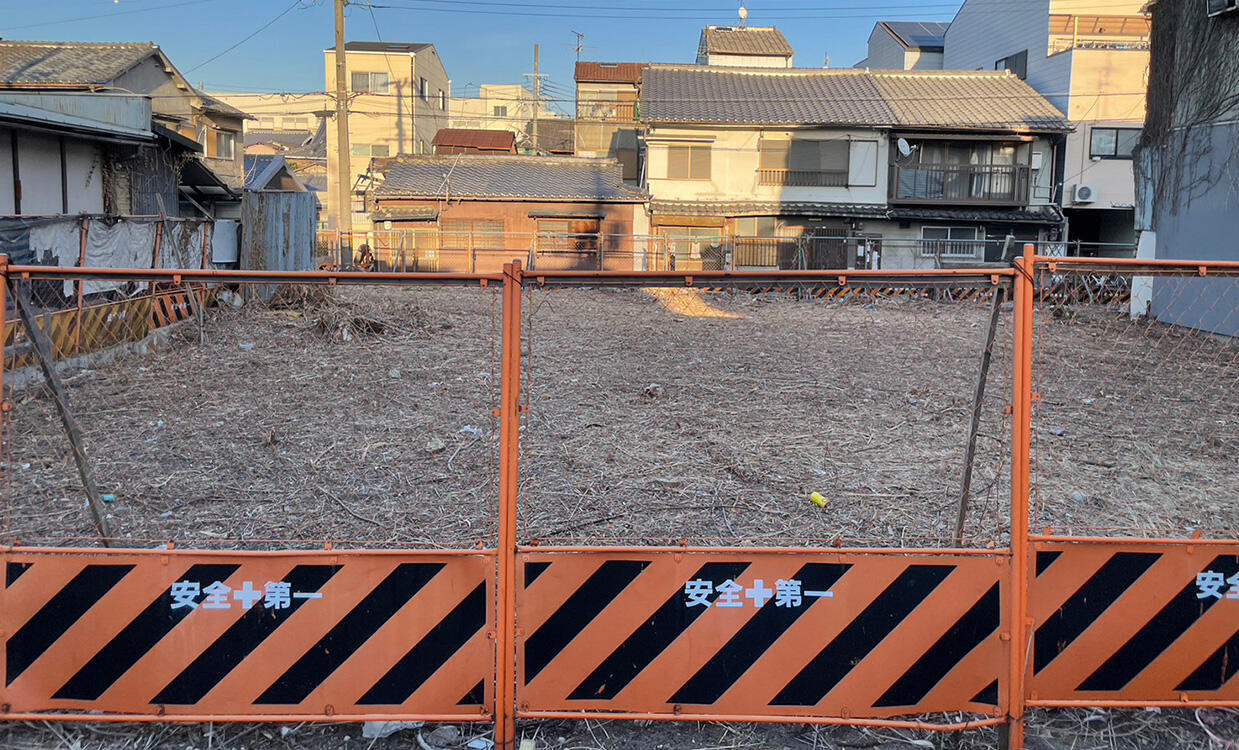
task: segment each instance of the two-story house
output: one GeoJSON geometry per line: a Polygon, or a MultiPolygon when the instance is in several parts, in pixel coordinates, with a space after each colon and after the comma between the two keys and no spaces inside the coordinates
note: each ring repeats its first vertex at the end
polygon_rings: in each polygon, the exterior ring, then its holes
{"type": "Polygon", "coordinates": [[[645,65],[641,63],[612,63],[577,61],[575,68],[576,95],[575,150],[577,155],[591,157],[606,157],[618,160],[623,166],[624,181],[633,182],[640,179],[640,126],[637,108],[637,101],[645,65]]]}
{"type": "MultiPolygon", "coordinates": [[[[355,193],[352,207],[354,224],[360,226],[368,224],[363,198],[365,187],[356,184],[367,172],[371,159],[407,154],[430,154],[434,137],[438,130],[449,126],[450,80],[433,45],[426,43],[397,43],[357,41],[345,44],[349,119],[350,168],[355,193]]],[[[327,154],[328,194],[337,195],[337,161],[336,130],[334,126],[327,129],[327,154]]],[[[335,47],[324,50],[326,90],[333,93],[336,88],[335,47]]],[[[329,207],[329,225],[336,226],[339,208],[329,207]]]]}
{"type": "Polygon", "coordinates": [[[1001,238],[1009,234],[1028,239],[1046,238],[1059,231],[1063,217],[1051,198],[1056,148],[1071,127],[1058,110],[1010,72],[867,71],[851,69],[779,69],[650,64],[645,70],[639,102],[647,157],[646,174],[654,231],[672,241],[677,267],[707,267],[720,260],[711,256],[734,246],[734,266],[919,268],[997,259],[1001,238]]]}
{"type": "MultiPolygon", "coordinates": [[[[168,199],[167,192],[156,186],[135,183],[131,195],[113,207],[117,212],[176,215],[180,209],[192,215],[230,216],[239,212],[239,197],[244,174],[240,144],[246,114],[193,88],[155,43],[107,43],[0,41],[0,91],[143,95],[150,98],[151,129],[167,148],[198,153],[196,159],[176,162],[182,206],[168,199]]],[[[143,171],[146,167],[127,163],[121,174],[133,168],[143,171]]]]}
{"type": "Polygon", "coordinates": [[[1118,250],[1108,243],[1132,244],[1134,240],[1134,187],[1132,156],[1143,126],[1148,78],[1150,21],[1142,11],[1148,0],[966,0],[945,32],[944,69],[1009,69],[1043,95],[1076,125],[1061,156],[1056,187],[1068,220],[1068,238],[1083,242],[1082,253],[1108,255],[1118,250]]]}

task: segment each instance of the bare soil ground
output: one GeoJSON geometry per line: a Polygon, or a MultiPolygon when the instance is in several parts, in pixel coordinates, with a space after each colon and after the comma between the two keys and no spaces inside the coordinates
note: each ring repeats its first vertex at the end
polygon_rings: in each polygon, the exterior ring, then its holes
{"type": "MultiPolygon", "coordinates": [[[[694,540],[767,545],[805,539],[898,546],[939,545],[953,532],[968,421],[988,319],[988,305],[905,300],[802,302],[787,295],[654,296],[640,290],[559,290],[527,293],[524,385],[529,411],[522,428],[521,536],[546,542],[694,540]],[[814,491],[830,501],[823,510],[807,502],[814,491]]],[[[183,325],[170,347],[68,375],[69,393],[102,489],[117,498],[109,507],[117,534],[133,542],[259,546],[273,540],[443,547],[471,546],[493,534],[498,434],[491,412],[498,396],[497,300],[491,290],[355,288],[273,309],[259,304],[213,311],[202,347],[193,325],[183,325]]],[[[1133,324],[1116,311],[1095,309],[1064,317],[1043,316],[1038,328],[1036,386],[1041,396],[1034,422],[1037,527],[1148,529],[1166,533],[1239,529],[1239,475],[1232,460],[1239,442],[1239,345],[1155,324],[1133,324]]],[[[24,542],[94,538],[67,443],[49,397],[38,387],[14,393],[4,530],[24,542]]],[[[979,434],[969,534],[971,544],[1004,543],[1009,492],[1010,315],[1002,314],[979,434]]]]}
{"type": "MultiPolygon", "coordinates": [[[[966,432],[989,314],[987,304],[904,299],[806,301],[783,295],[559,289],[527,292],[524,384],[529,410],[522,428],[521,537],[547,543],[692,540],[708,544],[862,543],[883,546],[942,546],[953,531],[966,432]],[[821,510],[807,501],[813,491],[829,500],[821,510]]],[[[69,393],[117,533],[127,543],[240,548],[342,546],[463,547],[492,539],[497,482],[498,300],[493,290],[345,288],[327,297],[294,295],[281,304],[212,309],[201,346],[195,325],[183,325],[167,348],[68,374],[69,393]]],[[[1239,345],[1158,324],[1132,323],[1118,311],[1091,307],[1045,314],[1038,325],[1036,386],[1041,395],[1034,423],[1037,524],[1070,529],[1148,529],[1178,535],[1239,529],[1238,415],[1239,345]]],[[[74,464],[50,398],[36,386],[14,393],[5,472],[4,538],[25,543],[95,543],[74,464]]],[[[542,748],[699,748],[902,747],[923,736],[889,731],[722,725],[654,725],[540,722],[525,727],[542,748]]],[[[0,725],[0,747],[238,748],[243,747],[417,747],[409,732],[379,742],[361,741],[355,725],[301,727],[289,735],[270,725],[162,727],[0,725]]],[[[1046,747],[1208,747],[1204,725],[1232,741],[1239,733],[1233,713],[1059,712],[1035,715],[1032,731],[1046,747]]],[[[1008,528],[1011,313],[1003,311],[982,415],[968,544],[1003,544],[1008,528]]],[[[961,737],[962,747],[989,746],[994,732],[980,731],[961,737]]]]}

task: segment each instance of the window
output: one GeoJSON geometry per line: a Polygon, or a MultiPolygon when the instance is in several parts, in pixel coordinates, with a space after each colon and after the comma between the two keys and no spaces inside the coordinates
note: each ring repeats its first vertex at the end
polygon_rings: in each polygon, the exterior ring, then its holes
{"type": "MultiPolygon", "coordinates": [[[[463,249],[504,250],[504,222],[500,220],[449,220],[440,222],[441,246],[446,249],[463,249]]],[[[524,240],[528,244],[528,234],[524,240]]]]}
{"type": "Polygon", "coordinates": [[[390,155],[390,147],[385,144],[353,144],[351,148],[352,155],[356,157],[386,157],[390,155]]]}
{"type": "Polygon", "coordinates": [[[1134,149],[1138,142],[1142,131],[1136,128],[1102,128],[1096,127],[1091,130],[1090,141],[1090,156],[1094,158],[1107,159],[1132,159],[1134,149]]]}
{"type": "Polygon", "coordinates": [[[581,253],[597,252],[599,244],[600,223],[598,219],[562,219],[540,218],[537,220],[538,242],[538,251],[543,252],[558,252],[581,253]]]}
{"type": "Polygon", "coordinates": [[[841,140],[791,140],[763,139],[760,144],[759,171],[759,183],[763,185],[808,186],[814,187],[833,186],[848,186],[850,142],[841,140]]]}
{"type": "Polygon", "coordinates": [[[257,125],[258,129],[268,130],[275,129],[276,125],[276,119],[271,116],[261,116],[257,118],[257,125]]]}
{"type": "Polygon", "coordinates": [[[441,88],[438,91],[438,97],[439,109],[442,111],[446,111],[447,107],[447,97],[445,92],[441,88]]]}
{"type": "Polygon", "coordinates": [[[492,112],[494,117],[499,118],[506,118],[508,115],[508,110],[507,106],[494,105],[492,112]]]}
{"type": "Polygon", "coordinates": [[[356,92],[361,92],[377,94],[387,94],[389,90],[389,78],[387,73],[373,73],[355,72],[351,74],[351,89],[356,92]]]}
{"type": "Polygon", "coordinates": [[[983,248],[984,242],[977,242],[977,229],[973,227],[947,227],[926,226],[922,228],[922,239],[920,245],[920,253],[922,257],[939,257],[951,259],[975,259],[983,248]]]}
{"type": "Polygon", "coordinates": [[[427,79],[422,76],[419,80],[419,96],[424,101],[429,101],[429,87],[427,79]]]}
{"type": "Polygon", "coordinates": [[[216,153],[214,154],[217,158],[231,160],[235,158],[235,134],[223,132],[215,132],[216,149],[216,153]]]}
{"type": "Polygon", "coordinates": [[[307,130],[309,127],[308,122],[308,118],[304,117],[284,117],[282,120],[282,128],[288,130],[307,130]]]}
{"type": "Polygon", "coordinates": [[[711,176],[711,147],[707,145],[692,145],[690,146],[670,146],[667,150],[667,178],[674,179],[709,180],[711,176]]]}
{"type": "Polygon", "coordinates": [[[996,61],[994,68],[997,70],[1007,70],[1013,72],[1016,76],[1022,80],[1027,79],[1027,66],[1028,52],[1025,50],[1018,53],[996,61]]]}

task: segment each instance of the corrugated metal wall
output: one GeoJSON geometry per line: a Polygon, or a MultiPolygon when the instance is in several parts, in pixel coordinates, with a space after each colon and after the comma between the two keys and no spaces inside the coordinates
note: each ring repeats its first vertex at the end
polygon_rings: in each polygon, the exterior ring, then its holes
{"type": "Polygon", "coordinates": [[[316,201],[312,192],[246,191],[242,201],[242,236],[240,256],[241,269],[291,271],[312,270],[315,242],[316,201]]]}

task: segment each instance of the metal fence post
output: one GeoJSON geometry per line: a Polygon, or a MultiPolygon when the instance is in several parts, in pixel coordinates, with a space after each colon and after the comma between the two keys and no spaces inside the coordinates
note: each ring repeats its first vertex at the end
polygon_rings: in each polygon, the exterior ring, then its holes
{"type": "Polygon", "coordinates": [[[495,745],[498,750],[512,750],[515,745],[515,695],[516,675],[515,652],[516,602],[516,538],[520,411],[521,323],[521,297],[523,289],[523,276],[520,260],[504,264],[501,364],[500,424],[500,460],[496,597],[497,601],[496,628],[497,668],[495,691],[495,745]]]}
{"type": "Polygon", "coordinates": [[[1008,703],[1009,721],[1006,747],[1010,750],[1022,750],[1024,745],[1025,713],[1025,684],[1029,647],[1028,639],[1029,527],[1030,468],[1033,348],[1034,245],[1025,243],[1022,257],[1016,260],[1014,284],[1014,360],[1012,410],[1012,479],[1010,544],[1012,579],[1010,593],[1010,668],[1008,680],[1008,703]]]}

